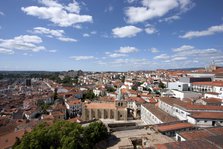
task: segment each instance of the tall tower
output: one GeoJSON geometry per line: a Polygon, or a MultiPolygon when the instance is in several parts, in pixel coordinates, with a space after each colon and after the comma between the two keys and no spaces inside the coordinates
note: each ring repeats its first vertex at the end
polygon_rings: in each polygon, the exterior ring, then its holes
{"type": "Polygon", "coordinates": [[[120,100],[118,101],[122,100],[123,96],[122,95],[121,88],[118,88],[117,91],[118,95],[117,96],[117,100],[120,100]]]}

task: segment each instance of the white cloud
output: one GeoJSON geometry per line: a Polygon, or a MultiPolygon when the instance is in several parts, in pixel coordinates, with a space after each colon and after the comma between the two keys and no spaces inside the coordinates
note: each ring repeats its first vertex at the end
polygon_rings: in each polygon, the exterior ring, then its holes
{"type": "Polygon", "coordinates": [[[95,59],[95,57],[93,56],[72,56],[69,58],[76,60],[74,61],[86,60],[95,59]]]}
{"type": "Polygon", "coordinates": [[[89,36],[94,35],[98,33],[96,31],[92,31],[89,33],[85,33],[81,36],[86,37],[91,37],[89,36]]]}
{"type": "Polygon", "coordinates": [[[14,54],[14,51],[10,49],[0,48],[0,54],[14,54]]]}
{"type": "Polygon", "coordinates": [[[32,32],[32,33],[39,34],[43,34],[47,35],[51,37],[62,37],[64,33],[64,30],[53,30],[42,27],[35,27],[32,32]]]}
{"type": "Polygon", "coordinates": [[[93,35],[98,34],[96,33],[98,32],[94,31],[89,32],[93,35]]]}
{"type": "Polygon", "coordinates": [[[85,34],[84,32],[83,37],[90,37],[90,35],[86,33],[85,34]]]}
{"type": "Polygon", "coordinates": [[[175,61],[179,61],[186,60],[188,58],[186,57],[175,57],[170,60],[175,61]]]}
{"type": "Polygon", "coordinates": [[[212,48],[204,49],[198,49],[190,45],[185,45],[181,46],[182,47],[172,49],[173,52],[175,52],[174,56],[183,56],[198,57],[205,57],[207,58],[213,56],[218,56],[220,54],[221,56],[221,53],[219,53],[220,51],[216,49],[212,48]]]}
{"type": "Polygon", "coordinates": [[[129,53],[133,53],[138,51],[138,49],[134,47],[127,46],[125,47],[121,47],[117,50],[113,52],[105,52],[105,54],[112,58],[125,57],[127,57],[129,53]]]}
{"type": "Polygon", "coordinates": [[[125,47],[120,47],[120,49],[115,52],[123,53],[127,54],[128,53],[133,53],[138,51],[138,49],[134,47],[127,46],[125,47]]]}
{"type": "Polygon", "coordinates": [[[113,61],[107,64],[111,67],[124,67],[126,69],[127,67],[132,69],[136,69],[138,70],[145,67],[145,66],[149,66],[150,64],[154,64],[153,63],[148,61],[147,59],[139,58],[134,58],[130,59],[116,59],[113,61]]]}
{"type": "Polygon", "coordinates": [[[153,34],[157,32],[158,32],[154,26],[149,26],[145,28],[145,32],[148,34],[153,34]]]}
{"type": "Polygon", "coordinates": [[[107,63],[103,61],[99,60],[101,61],[96,61],[96,64],[101,65],[107,65],[107,63]]]}
{"type": "Polygon", "coordinates": [[[141,0],[142,7],[130,7],[126,9],[125,14],[127,17],[127,22],[130,23],[135,23],[142,22],[155,18],[161,17],[165,15],[172,10],[177,9],[181,12],[184,12],[190,9],[192,4],[191,0],[141,0]]]}
{"type": "Polygon", "coordinates": [[[138,1],[136,0],[127,0],[128,3],[132,3],[138,1]]]}
{"type": "Polygon", "coordinates": [[[82,26],[80,24],[76,24],[72,26],[77,29],[82,29],[82,26]]]}
{"type": "Polygon", "coordinates": [[[59,37],[58,40],[66,42],[77,42],[77,40],[72,38],[64,37],[59,37]]]}
{"type": "Polygon", "coordinates": [[[42,43],[42,39],[40,37],[36,36],[25,35],[22,35],[15,37],[12,39],[0,39],[0,47],[2,50],[0,51],[4,51],[10,53],[14,53],[14,50],[21,50],[37,52],[43,50],[45,50],[45,47],[43,46],[39,46],[38,44],[42,43]]]}
{"type": "Polygon", "coordinates": [[[78,23],[91,22],[93,21],[92,16],[88,15],[80,15],[80,7],[78,3],[74,0],[73,3],[70,3],[66,6],[61,4],[56,1],[50,0],[40,0],[40,3],[44,6],[40,7],[36,6],[23,7],[20,9],[28,15],[35,16],[41,19],[45,19],[50,21],[57,25],[62,27],[66,27],[74,25],[78,23]]]}
{"type": "Polygon", "coordinates": [[[190,39],[198,37],[208,36],[218,33],[222,33],[223,31],[223,25],[220,25],[216,26],[212,26],[207,29],[208,30],[198,31],[190,31],[179,37],[181,38],[185,38],[190,39]]]}
{"type": "Polygon", "coordinates": [[[114,37],[121,38],[130,37],[128,38],[136,36],[136,34],[142,31],[142,29],[134,26],[126,26],[122,27],[119,27],[112,29],[113,35],[114,37]]]}
{"type": "Polygon", "coordinates": [[[180,18],[180,16],[176,15],[168,17],[167,17],[163,19],[160,19],[159,22],[173,22],[175,20],[179,20],[180,18]]]}
{"type": "Polygon", "coordinates": [[[111,53],[113,54],[109,54],[108,56],[114,58],[122,57],[126,57],[127,55],[126,54],[116,53],[111,53]]]}
{"type": "Polygon", "coordinates": [[[0,11],[0,16],[4,16],[5,14],[4,13],[0,11]]]}
{"type": "Polygon", "coordinates": [[[212,61],[212,60],[216,61],[216,64],[221,64],[223,57],[222,58],[223,52],[220,50],[219,50],[212,48],[200,49],[193,47],[195,46],[187,45],[183,45],[180,47],[171,49],[173,53],[172,53],[168,55],[166,54],[162,54],[158,56],[154,57],[154,59],[159,60],[161,61],[159,62],[171,63],[171,66],[176,67],[191,67],[191,65],[196,66],[202,66],[206,65],[212,61]]]}
{"type": "Polygon", "coordinates": [[[194,47],[189,45],[182,45],[181,47],[172,49],[174,52],[178,52],[191,50],[195,48],[194,47]]]}
{"type": "Polygon", "coordinates": [[[176,56],[170,56],[169,58],[164,60],[163,62],[167,63],[171,63],[178,62],[176,63],[185,62],[188,58],[187,57],[179,56],[180,57],[176,56]]]}
{"type": "Polygon", "coordinates": [[[155,56],[154,59],[157,60],[166,60],[170,58],[171,57],[166,54],[160,54],[162,55],[155,56]]]}
{"type": "Polygon", "coordinates": [[[42,27],[35,27],[31,32],[35,34],[43,34],[48,36],[49,37],[54,38],[52,37],[56,38],[61,41],[68,42],[75,42],[78,40],[71,38],[65,37],[64,34],[64,30],[54,30],[42,27]]]}
{"type": "Polygon", "coordinates": [[[50,53],[56,53],[58,51],[56,50],[49,50],[50,53]]]}
{"type": "Polygon", "coordinates": [[[152,48],[148,50],[153,53],[158,53],[159,51],[159,50],[155,48],[152,48]]]}
{"type": "Polygon", "coordinates": [[[111,5],[109,5],[105,10],[105,12],[112,12],[114,9],[115,8],[111,5]]]}

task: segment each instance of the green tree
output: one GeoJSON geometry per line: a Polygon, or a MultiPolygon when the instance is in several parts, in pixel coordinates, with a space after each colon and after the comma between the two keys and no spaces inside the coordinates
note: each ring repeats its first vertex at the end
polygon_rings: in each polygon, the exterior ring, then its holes
{"type": "Polygon", "coordinates": [[[108,133],[106,128],[104,124],[100,122],[94,122],[89,125],[90,126],[83,127],[79,124],[65,121],[59,121],[50,126],[45,123],[43,123],[34,128],[31,132],[25,134],[21,140],[16,141],[16,142],[13,147],[15,149],[54,149],[58,148],[63,149],[89,149],[94,148],[94,145],[98,142],[104,139],[108,136],[108,133]]]}
{"type": "Polygon", "coordinates": [[[106,87],[106,90],[109,92],[115,92],[115,88],[111,87],[106,87]]]}
{"type": "Polygon", "coordinates": [[[96,97],[93,91],[94,90],[89,90],[84,93],[83,94],[83,99],[90,99],[90,100],[95,98],[96,97]]]}
{"type": "Polygon", "coordinates": [[[150,94],[152,92],[150,88],[148,87],[143,87],[143,90],[148,91],[149,91],[150,94]]]}
{"type": "Polygon", "coordinates": [[[160,88],[164,89],[166,87],[164,83],[160,81],[159,85],[159,89],[160,88]]]}
{"type": "Polygon", "coordinates": [[[20,144],[21,142],[20,138],[16,137],[16,141],[14,145],[11,147],[14,148],[20,144]]]}
{"type": "Polygon", "coordinates": [[[53,98],[54,100],[58,99],[58,92],[57,94],[58,89],[56,87],[54,90],[53,98]]]}
{"type": "Polygon", "coordinates": [[[123,84],[125,81],[125,76],[122,76],[121,80],[123,84]]]}
{"type": "Polygon", "coordinates": [[[90,148],[95,144],[101,140],[103,140],[103,139],[108,137],[108,134],[106,126],[101,122],[94,122],[96,123],[92,123],[87,127],[85,128],[83,134],[84,138],[84,142],[86,142],[86,145],[85,143],[84,148],[90,148]]]}

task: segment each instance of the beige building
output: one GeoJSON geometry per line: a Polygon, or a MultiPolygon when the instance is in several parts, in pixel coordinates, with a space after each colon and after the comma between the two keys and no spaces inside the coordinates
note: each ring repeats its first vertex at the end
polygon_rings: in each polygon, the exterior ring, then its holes
{"type": "Polygon", "coordinates": [[[113,102],[91,102],[83,104],[82,111],[82,120],[87,121],[87,120],[100,119],[110,119],[119,120],[123,120],[127,121],[127,102],[123,101],[117,101],[113,102]]]}

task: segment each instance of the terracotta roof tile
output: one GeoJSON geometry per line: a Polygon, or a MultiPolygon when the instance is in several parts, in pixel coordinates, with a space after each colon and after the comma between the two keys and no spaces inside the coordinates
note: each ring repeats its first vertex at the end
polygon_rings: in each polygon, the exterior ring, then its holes
{"type": "Polygon", "coordinates": [[[160,132],[164,132],[169,131],[182,129],[187,128],[194,128],[195,126],[189,123],[181,122],[180,123],[176,123],[163,125],[158,125],[157,128],[160,132]]]}
{"type": "Polygon", "coordinates": [[[222,101],[222,99],[218,98],[206,98],[202,99],[202,100],[208,103],[221,103],[222,101]]]}
{"type": "Polygon", "coordinates": [[[67,101],[68,106],[69,105],[72,105],[81,104],[81,101],[79,100],[71,100],[67,101]]]}
{"type": "Polygon", "coordinates": [[[191,84],[196,85],[201,85],[214,86],[218,86],[223,87],[223,81],[214,81],[212,82],[194,82],[191,84]]]}
{"type": "Polygon", "coordinates": [[[186,132],[181,132],[178,134],[187,140],[192,140],[196,139],[205,138],[210,136],[221,135],[223,134],[223,127],[212,127],[214,128],[209,128],[198,130],[186,132]]]}
{"type": "Polygon", "coordinates": [[[217,120],[222,119],[223,121],[223,112],[194,112],[189,116],[197,119],[219,119],[217,120]]]}
{"type": "Polygon", "coordinates": [[[156,149],[213,149],[217,148],[216,146],[204,140],[191,140],[191,141],[175,142],[163,144],[160,144],[156,145],[156,149]]]}
{"type": "Polygon", "coordinates": [[[85,104],[88,109],[116,109],[114,102],[100,103],[96,103],[92,102],[92,103],[85,104]]]}
{"type": "Polygon", "coordinates": [[[164,123],[177,121],[178,119],[174,117],[163,111],[157,107],[152,104],[143,104],[143,106],[153,114],[159,119],[163,122],[164,122],[164,123]]]}
{"type": "Polygon", "coordinates": [[[28,131],[28,132],[32,130],[30,129],[26,130],[22,130],[14,132],[12,132],[3,136],[0,137],[0,142],[1,146],[0,148],[1,148],[3,149],[12,147],[16,141],[16,137],[21,138],[22,138],[22,136],[26,133],[24,132],[28,131]]]}
{"type": "Polygon", "coordinates": [[[134,102],[133,101],[140,103],[145,103],[145,100],[143,98],[137,97],[130,97],[124,100],[127,100],[125,101],[132,102],[130,101],[134,102]]]}

